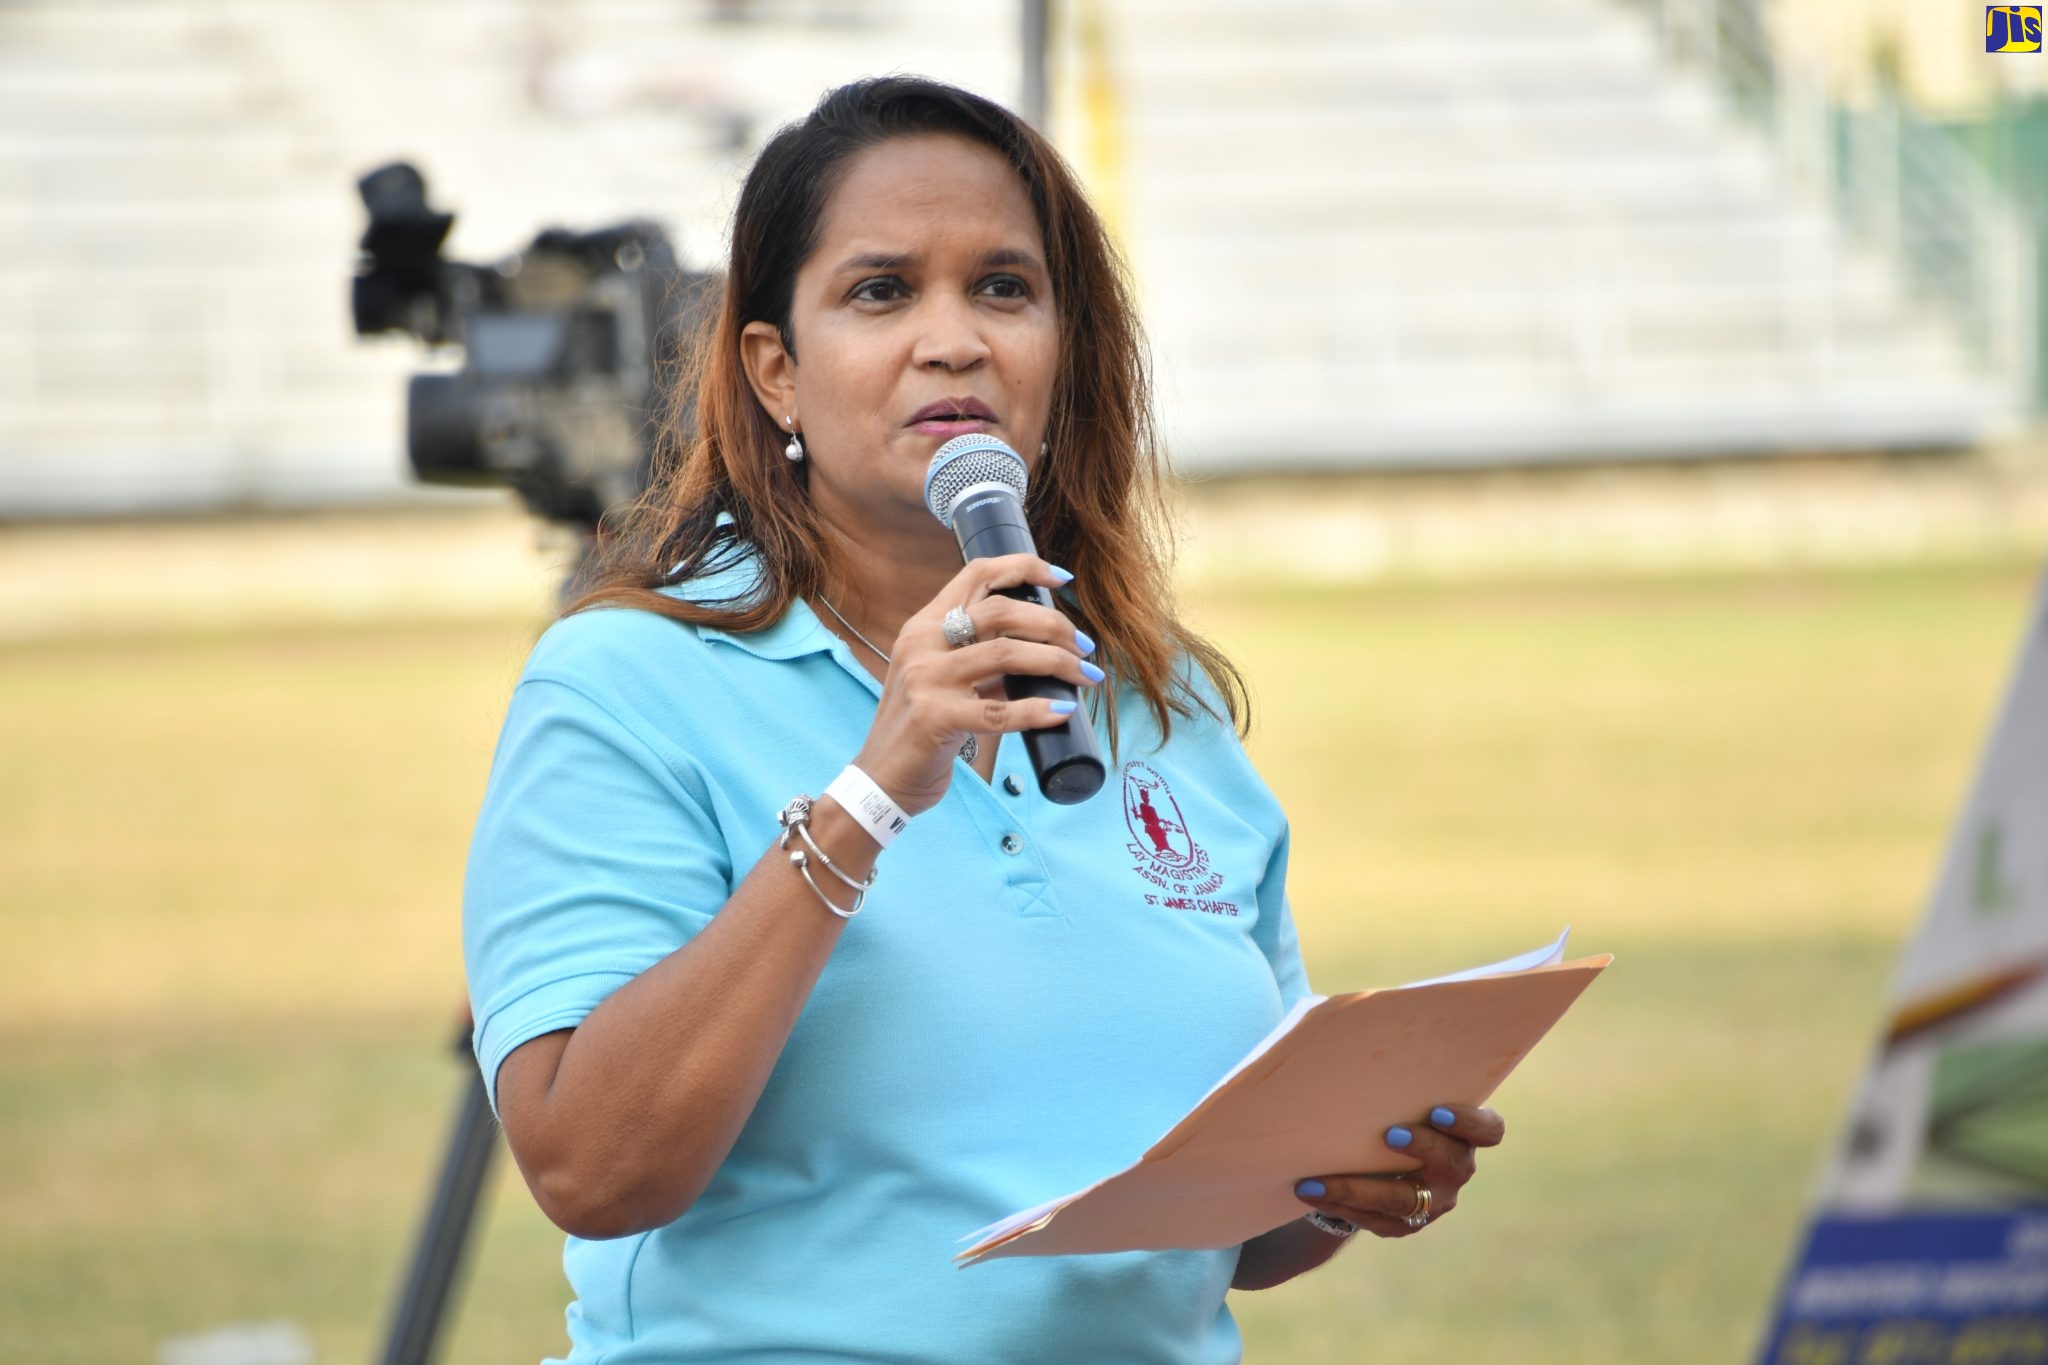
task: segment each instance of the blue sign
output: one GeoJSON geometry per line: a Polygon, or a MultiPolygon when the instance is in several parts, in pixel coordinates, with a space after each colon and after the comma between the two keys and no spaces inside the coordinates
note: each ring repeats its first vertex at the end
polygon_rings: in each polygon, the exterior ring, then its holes
{"type": "Polygon", "coordinates": [[[2048,1361],[2048,1205],[1975,1214],[1907,1214],[1862,1218],[1829,1214],[1814,1224],[1780,1302],[1777,1318],[1760,1360],[1767,1365],[2036,1365],[2048,1361]]]}

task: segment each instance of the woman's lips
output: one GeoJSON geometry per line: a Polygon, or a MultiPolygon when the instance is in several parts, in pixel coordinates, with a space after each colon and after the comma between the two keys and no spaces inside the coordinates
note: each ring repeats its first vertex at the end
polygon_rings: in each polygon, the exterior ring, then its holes
{"type": "Polygon", "coordinates": [[[928,403],[917,411],[906,425],[923,434],[946,437],[989,431],[995,425],[997,414],[982,400],[970,394],[954,394],[928,403]]]}
{"type": "Polygon", "coordinates": [[[992,430],[995,422],[977,418],[931,418],[914,423],[912,428],[922,433],[949,437],[992,430]]]}

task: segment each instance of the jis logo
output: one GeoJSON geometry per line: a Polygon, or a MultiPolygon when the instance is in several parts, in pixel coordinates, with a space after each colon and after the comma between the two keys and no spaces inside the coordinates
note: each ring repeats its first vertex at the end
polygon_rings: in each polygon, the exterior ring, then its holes
{"type": "Polygon", "coordinates": [[[2039,5],[1987,5],[1985,33],[1985,52],[1990,53],[2019,53],[2040,52],[2042,45],[2042,13],[2039,5]]]}

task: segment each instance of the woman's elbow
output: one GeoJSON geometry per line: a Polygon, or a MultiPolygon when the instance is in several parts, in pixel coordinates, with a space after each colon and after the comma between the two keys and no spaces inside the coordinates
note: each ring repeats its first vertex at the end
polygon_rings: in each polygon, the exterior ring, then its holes
{"type": "Polygon", "coordinates": [[[632,1226],[615,1202],[593,1197],[583,1182],[569,1175],[548,1173],[537,1177],[528,1175],[528,1187],[541,1211],[558,1229],[571,1236],[586,1240],[607,1240],[631,1235],[642,1229],[632,1226]]]}
{"type": "Polygon", "coordinates": [[[532,1169],[520,1164],[529,1189],[542,1213],[563,1232],[583,1240],[610,1240],[644,1233],[673,1221],[688,1210],[699,1190],[650,1192],[637,1181],[608,1178],[562,1163],[532,1169]]]}
{"type": "Polygon", "coordinates": [[[540,1211],[568,1235],[590,1240],[607,1240],[646,1230],[647,1220],[631,1217],[633,1204],[624,1193],[629,1184],[615,1154],[598,1160],[599,1135],[564,1113],[552,1092],[570,1030],[538,1036],[510,1053],[498,1072],[498,1112],[506,1145],[540,1211]]]}
{"type": "Polygon", "coordinates": [[[636,1235],[681,1218],[707,1186],[716,1164],[708,1155],[693,1160],[691,1142],[594,1114],[556,1093],[557,1074],[568,1031],[538,1037],[512,1053],[499,1072],[499,1112],[507,1145],[539,1209],[560,1230],[584,1240],[607,1240],[636,1235]]]}

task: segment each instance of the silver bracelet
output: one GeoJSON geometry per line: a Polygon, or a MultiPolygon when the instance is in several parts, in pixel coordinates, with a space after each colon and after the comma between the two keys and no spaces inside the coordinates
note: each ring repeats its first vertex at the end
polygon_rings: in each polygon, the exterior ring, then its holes
{"type": "Polygon", "coordinates": [[[837,867],[816,842],[808,830],[808,821],[813,802],[809,796],[800,794],[776,815],[782,830],[777,842],[778,848],[788,851],[790,860],[821,902],[841,919],[850,919],[861,910],[867,889],[874,885],[879,868],[872,869],[865,880],[856,880],[837,867]],[[842,882],[856,891],[851,908],[842,908],[832,901],[814,879],[809,866],[813,857],[842,882]],[[798,834],[809,849],[788,849],[791,833],[798,834]]]}
{"type": "Polygon", "coordinates": [[[1319,1210],[1311,1210],[1304,1217],[1313,1226],[1323,1232],[1341,1239],[1349,1237],[1357,1231],[1357,1226],[1345,1220],[1325,1214],[1319,1210]]]}

